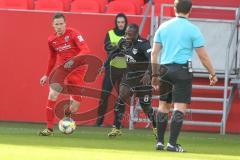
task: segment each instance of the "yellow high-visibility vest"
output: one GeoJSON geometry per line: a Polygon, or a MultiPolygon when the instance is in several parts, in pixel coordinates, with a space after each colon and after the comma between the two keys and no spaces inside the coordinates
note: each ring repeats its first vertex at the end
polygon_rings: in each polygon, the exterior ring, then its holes
{"type": "Polygon", "coordinates": [[[117,45],[120,40],[123,36],[119,36],[114,33],[114,30],[111,30],[108,32],[110,40],[112,44],[113,45],[117,45]]]}
{"type": "MultiPolygon", "coordinates": [[[[118,68],[126,68],[127,66],[125,57],[116,57],[110,61],[110,66],[112,66],[118,68]]],[[[123,36],[119,36],[114,33],[114,30],[111,30],[108,32],[111,43],[113,46],[118,44],[118,43],[123,36]]]]}

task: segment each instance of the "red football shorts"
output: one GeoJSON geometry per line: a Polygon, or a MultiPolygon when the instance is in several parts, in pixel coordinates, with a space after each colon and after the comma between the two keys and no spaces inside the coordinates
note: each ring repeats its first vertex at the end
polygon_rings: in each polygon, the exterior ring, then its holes
{"type": "MultiPolygon", "coordinates": [[[[65,80],[65,83],[68,84],[75,86],[76,86],[76,88],[80,87],[84,85],[84,78],[86,71],[87,67],[82,67],[74,71],[67,76],[65,80]]],[[[79,96],[78,93],[78,88],[77,90],[73,88],[69,89],[69,91],[68,91],[72,98],[77,101],[81,102],[82,98],[81,94],[80,96],[80,90],[79,92],[79,96]],[[70,93],[75,93],[73,94],[70,93]]]]}

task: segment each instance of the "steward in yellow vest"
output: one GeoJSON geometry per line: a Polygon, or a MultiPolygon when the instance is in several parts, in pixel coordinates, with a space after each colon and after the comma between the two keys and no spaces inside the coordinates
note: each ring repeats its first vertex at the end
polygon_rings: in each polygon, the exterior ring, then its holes
{"type": "MultiPolygon", "coordinates": [[[[105,75],[102,86],[102,90],[106,92],[102,92],[101,97],[99,103],[98,114],[98,118],[96,122],[96,126],[102,127],[104,119],[104,115],[106,114],[107,107],[109,94],[106,93],[111,93],[113,86],[114,86],[118,94],[118,88],[124,72],[127,66],[125,57],[122,57],[118,56],[120,57],[115,57],[106,63],[102,69],[104,68],[105,72],[105,75]]],[[[128,25],[127,18],[123,13],[120,13],[116,16],[115,21],[115,28],[112,29],[107,32],[104,43],[105,45],[105,50],[108,55],[116,48],[118,43],[123,36],[125,35],[125,31],[128,25]]]]}

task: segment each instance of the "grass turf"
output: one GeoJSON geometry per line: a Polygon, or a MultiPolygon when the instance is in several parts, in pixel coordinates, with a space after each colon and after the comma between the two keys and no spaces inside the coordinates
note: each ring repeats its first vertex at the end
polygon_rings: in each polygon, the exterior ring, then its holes
{"type": "MultiPolygon", "coordinates": [[[[110,128],[82,127],[81,126],[71,135],[62,135],[56,128],[55,135],[50,137],[40,137],[36,134],[43,125],[37,124],[15,123],[0,122],[0,160],[46,160],[50,159],[65,160],[121,160],[125,159],[128,160],[159,160],[157,159],[167,160],[240,160],[240,135],[230,135],[222,136],[218,134],[204,133],[189,133],[185,132],[181,133],[179,141],[188,152],[186,153],[172,153],[165,151],[160,152],[155,150],[155,142],[151,130],[145,129],[139,129],[131,131],[123,128],[123,135],[114,139],[108,139],[107,134],[110,128]]],[[[166,136],[166,142],[168,137],[166,136]]]]}

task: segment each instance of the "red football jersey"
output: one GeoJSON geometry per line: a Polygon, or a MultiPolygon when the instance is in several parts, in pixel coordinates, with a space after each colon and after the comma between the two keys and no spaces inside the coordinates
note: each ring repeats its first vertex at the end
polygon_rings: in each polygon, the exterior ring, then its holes
{"type": "Polygon", "coordinates": [[[56,65],[60,65],[64,63],[75,56],[80,54],[89,53],[90,51],[88,47],[81,34],[77,31],[71,28],[66,28],[66,30],[64,34],[60,36],[57,36],[56,33],[48,38],[48,44],[50,52],[50,56],[47,70],[46,75],[49,75],[52,70],[56,65]]]}

